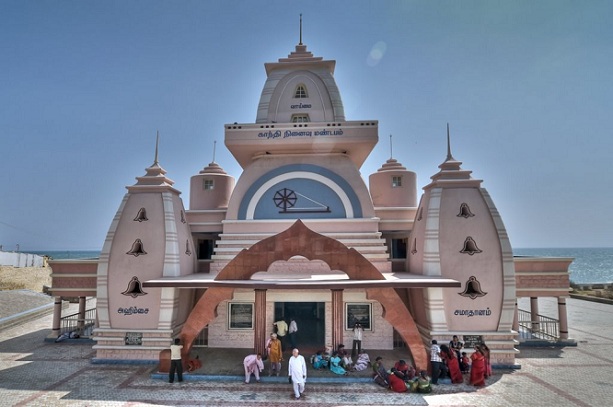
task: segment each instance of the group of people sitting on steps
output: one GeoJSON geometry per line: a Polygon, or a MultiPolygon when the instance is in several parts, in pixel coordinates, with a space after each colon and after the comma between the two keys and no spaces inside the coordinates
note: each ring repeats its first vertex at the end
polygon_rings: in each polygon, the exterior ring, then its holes
{"type": "Polygon", "coordinates": [[[431,393],[431,381],[425,369],[417,373],[414,367],[403,360],[397,361],[392,368],[388,370],[384,367],[383,358],[378,356],[372,366],[374,374],[374,381],[383,387],[386,387],[395,392],[406,392],[431,393]]]}
{"type": "Polygon", "coordinates": [[[329,347],[324,350],[321,350],[311,357],[311,362],[314,369],[328,369],[332,372],[339,375],[347,375],[353,371],[361,371],[367,369],[370,365],[369,355],[364,351],[360,350],[354,362],[353,356],[345,350],[344,344],[339,344],[336,350],[332,351],[329,347]]]}

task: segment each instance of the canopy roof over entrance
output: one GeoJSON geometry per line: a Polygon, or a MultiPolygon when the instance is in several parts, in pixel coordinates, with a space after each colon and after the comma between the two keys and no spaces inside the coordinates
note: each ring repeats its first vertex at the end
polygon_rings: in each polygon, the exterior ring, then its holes
{"type": "Polygon", "coordinates": [[[406,273],[382,273],[384,279],[376,280],[369,279],[361,280],[353,280],[346,277],[342,279],[343,274],[318,276],[312,275],[307,278],[289,278],[234,280],[216,280],[214,275],[204,274],[194,274],[177,277],[167,277],[145,281],[142,286],[146,287],[197,288],[225,287],[238,288],[265,289],[333,289],[366,288],[417,288],[440,287],[461,287],[461,283],[456,280],[446,278],[425,276],[406,273]]]}

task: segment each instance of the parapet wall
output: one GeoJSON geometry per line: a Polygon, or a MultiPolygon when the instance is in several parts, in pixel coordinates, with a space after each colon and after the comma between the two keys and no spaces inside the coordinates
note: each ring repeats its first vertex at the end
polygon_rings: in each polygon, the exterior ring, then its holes
{"type": "Polygon", "coordinates": [[[9,266],[21,268],[24,267],[45,267],[45,257],[38,255],[29,253],[13,252],[8,252],[0,251],[0,265],[5,266],[9,266]]]}

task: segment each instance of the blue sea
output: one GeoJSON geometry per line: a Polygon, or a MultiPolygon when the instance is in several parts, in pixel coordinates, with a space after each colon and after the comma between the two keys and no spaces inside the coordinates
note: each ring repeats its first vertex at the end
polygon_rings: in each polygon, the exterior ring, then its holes
{"type": "MultiPolygon", "coordinates": [[[[613,248],[514,248],[514,255],[519,256],[560,257],[571,257],[575,259],[570,266],[570,270],[571,274],[570,278],[572,282],[581,284],[594,283],[606,283],[613,282],[613,248]]],[[[75,259],[96,258],[100,256],[100,251],[31,251],[41,255],[46,255],[54,259],[75,259]]]]}
{"type": "Polygon", "coordinates": [[[613,248],[525,248],[521,249],[515,248],[513,250],[515,256],[561,257],[569,257],[575,259],[570,265],[570,281],[579,284],[596,283],[608,283],[613,282],[613,248]]]}

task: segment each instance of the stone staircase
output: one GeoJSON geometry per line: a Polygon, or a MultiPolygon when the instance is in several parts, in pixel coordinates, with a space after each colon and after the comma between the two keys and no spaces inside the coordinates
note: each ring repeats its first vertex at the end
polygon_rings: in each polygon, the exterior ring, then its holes
{"type": "MultiPolygon", "coordinates": [[[[381,233],[377,232],[355,233],[357,232],[345,233],[340,232],[338,233],[321,233],[324,235],[339,241],[349,248],[353,248],[363,255],[365,258],[374,263],[388,262],[389,257],[385,239],[381,238],[381,233]]],[[[220,235],[220,239],[216,241],[216,247],[213,255],[212,260],[216,262],[227,262],[231,260],[243,249],[248,249],[253,245],[264,239],[274,235],[273,233],[267,234],[231,234],[225,233],[220,235]]]]}

